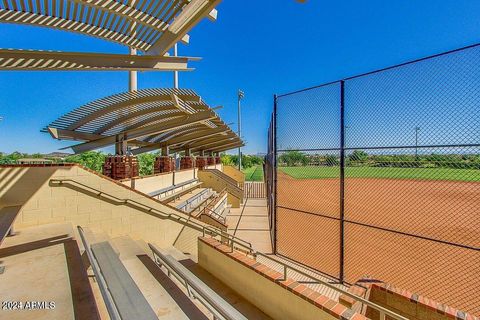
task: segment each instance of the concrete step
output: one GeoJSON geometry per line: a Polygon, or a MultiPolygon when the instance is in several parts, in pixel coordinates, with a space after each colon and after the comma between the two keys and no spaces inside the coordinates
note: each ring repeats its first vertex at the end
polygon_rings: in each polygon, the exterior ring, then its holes
{"type": "MultiPolygon", "coordinates": [[[[151,254],[148,249],[148,245],[143,240],[134,240],[127,236],[111,238],[110,242],[115,251],[119,252],[119,257],[132,278],[139,288],[152,308],[160,319],[191,319],[192,314],[196,315],[199,319],[207,319],[206,310],[200,310],[202,307],[195,302],[188,301],[188,296],[179,296],[180,284],[174,282],[163,274],[158,273],[162,271],[156,266],[151,258],[151,254]]],[[[170,248],[161,248],[166,252],[186,259],[186,256],[176,249],[172,247],[170,248]]]]}

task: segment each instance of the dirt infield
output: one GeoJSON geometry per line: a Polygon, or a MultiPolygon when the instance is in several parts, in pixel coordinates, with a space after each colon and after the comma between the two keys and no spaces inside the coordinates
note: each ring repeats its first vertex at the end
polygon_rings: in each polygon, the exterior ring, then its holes
{"type": "MultiPolygon", "coordinates": [[[[373,277],[423,295],[474,314],[480,315],[480,300],[477,295],[480,284],[480,251],[468,249],[360,225],[365,224],[476,248],[480,248],[480,183],[474,182],[361,178],[346,178],[345,183],[345,218],[347,222],[345,226],[345,274],[347,281],[353,282],[365,275],[373,277]]],[[[338,276],[340,236],[339,221],[340,185],[338,179],[295,179],[278,171],[278,207],[277,216],[277,246],[278,252],[331,275],[338,276]]]]}

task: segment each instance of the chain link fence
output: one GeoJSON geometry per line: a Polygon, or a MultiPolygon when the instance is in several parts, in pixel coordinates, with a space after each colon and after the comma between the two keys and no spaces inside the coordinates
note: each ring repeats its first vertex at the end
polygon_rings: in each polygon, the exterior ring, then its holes
{"type": "Polygon", "coordinates": [[[480,46],[477,45],[276,97],[274,111],[269,131],[268,151],[265,168],[270,219],[275,252],[300,262],[347,283],[353,283],[364,277],[371,277],[423,295],[456,308],[479,315],[480,259],[480,46]]]}

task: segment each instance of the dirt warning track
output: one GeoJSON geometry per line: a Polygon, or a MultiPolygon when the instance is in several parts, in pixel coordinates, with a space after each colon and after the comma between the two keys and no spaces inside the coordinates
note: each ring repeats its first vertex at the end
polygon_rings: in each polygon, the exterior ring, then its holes
{"type": "MultiPolygon", "coordinates": [[[[345,277],[349,283],[367,275],[428,297],[476,315],[480,315],[480,301],[477,293],[480,283],[480,182],[363,178],[346,178],[345,183],[345,277]]],[[[333,276],[339,276],[340,231],[340,184],[338,179],[295,179],[278,171],[277,248],[278,252],[333,276]]]]}

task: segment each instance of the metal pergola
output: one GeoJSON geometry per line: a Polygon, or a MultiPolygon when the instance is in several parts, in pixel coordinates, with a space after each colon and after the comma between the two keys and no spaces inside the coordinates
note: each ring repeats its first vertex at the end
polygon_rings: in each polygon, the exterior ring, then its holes
{"type": "Polygon", "coordinates": [[[207,105],[192,89],[147,89],[123,93],[96,100],[65,114],[42,130],[51,134],[55,139],[84,141],[71,147],[75,153],[80,153],[110,146],[115,145],[117,154],[126,154],[128,148],[133,155],[160,149],[165,156],[172,152],[184,152],[189,155],[196,153],[213,152],[218,152],[244,145],[243,141],[221,120],[214,110],[207,105]]]}
{"type": "Polygon", "coordinates": [[[0,70],[127,70],[155,70],[160,71],[187,70],[186,64],[189,58],[168,57],[168,51],[178,42],[189,43],[189,37],[187,33],[204,18],[215,20],[217,16],[216,6],[221,0],[53,0],[1,0],[0,5],[0,23],[24,24],[72,32],[99,38],[126,46],[130,48],[132,56],[126,58],[122,55],[106,53],[105,54],[24,50],[0,49],[0,70]],[[136,56],[136,50],[143,52],[142,56],[136,56]]]}
{"type": "Polygon", "coordinates": [[[177,42],[189,43],[188,32],[204,18],[216,21],[217,13],[215,8],[222,0],[1,0],[0,5],[0,23],[23,24],[77,33],[121,44],[129,48],[129,54],[77,52],[64,52],[44,50],[0,49],[0,70],[31,71],[129,71],[129,91],[93,101],[66,114],[42,130],[56,139],[83,141],[71,147],[76,154],[114,145],[116,155],[135,154],[161,149],[163,155],[168,155],[170,148],[174,152],[184,152],[189,155],[195,152],[219,152],[243,145],[242,141],[193,90],[178,89],[178,71],[189,71],[188,62],[197,58],[177,56],[177,42]],[[137,89],[137,71],[174,71],[174,89],[137,89]],[[173,57],[168,51],[173,48],[173,57]]]}

